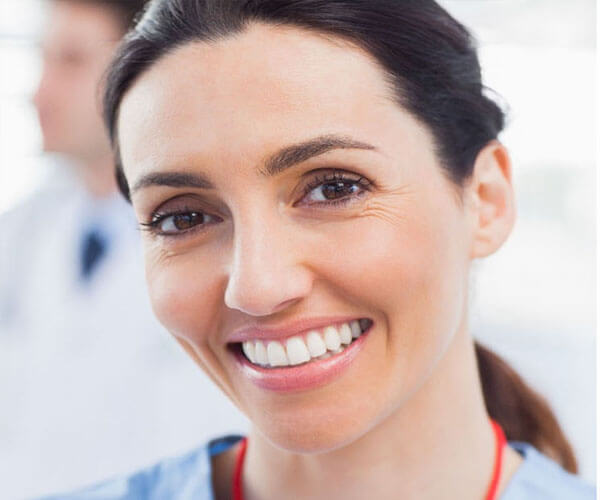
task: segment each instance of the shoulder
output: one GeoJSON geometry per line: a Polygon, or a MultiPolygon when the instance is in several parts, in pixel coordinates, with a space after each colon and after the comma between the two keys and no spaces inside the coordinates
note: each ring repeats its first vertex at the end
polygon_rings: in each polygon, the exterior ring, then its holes
{"type": "Polygon", "coordinates": [[[594,487],[579,477],[564,470],[555,462],[541,453],[529,443],[514,441],[510,441],[510,446],[519,452],[524,458],[523,462],[510,481],[500,500],[592,500],[596,498],[594,487]]]}
{"type": "Polygon", "coordinates": [[[213,497],[211,479],[211,456],[225,450],[239,440],[241,436],[224,436],[210,441],[182,455],[165,459],[151,466],[137,471],[132,474],[110,479],[79,490],[68,493],[44,497],[38,500],[151,500],[155,499],[184,500],[211,500],[213,497]]]}

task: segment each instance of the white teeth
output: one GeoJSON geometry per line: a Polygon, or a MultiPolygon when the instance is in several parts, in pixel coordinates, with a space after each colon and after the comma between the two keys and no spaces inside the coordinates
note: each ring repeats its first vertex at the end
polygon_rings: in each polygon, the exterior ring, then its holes
{"type": "Polygon", "coordinates": [[[341,340],[337,328],[333,327],[334,326],[330,326],[325,329],[324,334],[324,338],[327,349],[331,351],[335,351],[339,348],[341,344],[341,340]]]}
{"type": "Polygon", "coordinates": [[[312,359],[324,360],[343,351],[347,345],[362,334],[363,329],[358,320],[336,326],[328,326],[323,331],[311,330],[304,336],[295,336],[283,341],[244,341],[241,346],[244,354],[252,363],[267,367],[294,366],[308,362],[312,359]]]}
{"type": "Polygon", "coordinates": [[[285,366],[289,365],[288,359],[285,351],[281,343],[276,341],[270,341],[267,346],[267,353],[269,364],[274,367],[277,366],[285,366]]]}
{"type": "Polygon", "coordinates": [[[352,331],[352,336],[355,340],[357,338],[361,335],[362,331],[359,323],[356,319],[350,323],[351,333],[352,331]]]}
{"type": "Polygon", "coordinates": [[[317,331],[311,331],[307,336],[307,344],[309,352],[311,357],[315,358],[321,356],[327,352],[327,348],[320,333],[317,331]]]}
{"type": "Polygon", "coordinates": [[[290,365],[297,365],[309,361],[311,358],[309,351],[303,339],[299,336],[295,336],[288,339],[286,343],[286,348],[287,356],[290,365]]]}
{"type": "Polygon", "coordinates": [[[268,360],[267,351],[264,345],[261,341],[257,341],[255,345],[254,353],[255,357],[257,363],[264,366],[268,364],[268,360]]]}
{"type": "Polygon", "coordinates": [[[242,347],[243,351],[246,356],[252,363],[256,363],[255,350],[253,342],[249,341],[245,341],[247,342],[243,342],[242,347]]]}
{"type": "Polygon", "coordinates": [[[350,344],[352,341],[352,334],[351,329],[348,323],[344,323],[339,329],[339,333],[340,339],[342,344],[350,344]]]}

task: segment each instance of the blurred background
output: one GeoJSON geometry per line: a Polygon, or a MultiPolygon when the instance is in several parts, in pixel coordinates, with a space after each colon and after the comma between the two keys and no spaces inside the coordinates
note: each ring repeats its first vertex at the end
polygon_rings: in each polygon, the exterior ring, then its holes
{"type": "MultiPolygon", "coordinates": [[[[595,69],[596,17],[594,0],[448,0],[440,2],[471,29],[478,40],[485,82],[509,108],[509,124],[501,139],[512,153],[519,219],[509,241],[496,255],[475,264],[472,301],[472,331],[477,338],[503,356],[550,402],[575,450],[582,476],[595,483],[596,459],[596,343],[596,176],[595,69]]],[[[245,431],[246,420],[211,386],[157,323],[140,327],[135,314],[151,315],[145,294],[134,312],[120,300],[112,304],[122,329],[119,339],[82,340],[53,318],[54,306],[42,311],[36,331],[24,334],[0,320],[0,497],[9,500],[69,489],[114,474],[128,472],[169,455],[180,453],[216,434],[245,431]],[[129,329],[136,332],[127,340],[122,334],[129,329]]],[[[0,254],[0,269],[19,268],[12,263],[27,246],[27,231],[41,225],[58,235],[66,222],[50,208],[73,182],[73,174],[56,155],[42,153],[43,137],[32,100],[42,74],[40,39],[48,14],[48,0],[0,0],[0,222],[17,213],[22,239],[16,255],[10,231],[0,231],[0,248],[14,248],[0,254]],[[37,199],[36,209],[27,208],[37,199]]],[[[88,322],[98,323],[91,308],[67,324],[75,332],[88,322]]],[[[132,249],[129,281],[143,283],[141,263],[132,249]]],[[[8,295],[17,284],[4,281],[8,295]]],[[[49,286],[40,275],[37,288],[49,286]]],[[[40,253],[52,251],[35,246],[40,253]]]]}

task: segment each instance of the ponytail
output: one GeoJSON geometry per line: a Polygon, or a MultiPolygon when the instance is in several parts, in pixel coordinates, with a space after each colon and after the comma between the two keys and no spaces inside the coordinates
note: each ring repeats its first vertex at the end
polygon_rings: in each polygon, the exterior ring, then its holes
{"type": "Polygon", "coordinates": [[[489,416],[497,421],[505,432],[508,440],[523,441],[530,443],[540,451],[559,463],[566,470],[573,473],[577,473],[577,464],[573,451],[547,401],[524,382],[522,378],[502,359],[490,350],[475,342],[476,354],[485,403],[489,416]]]}

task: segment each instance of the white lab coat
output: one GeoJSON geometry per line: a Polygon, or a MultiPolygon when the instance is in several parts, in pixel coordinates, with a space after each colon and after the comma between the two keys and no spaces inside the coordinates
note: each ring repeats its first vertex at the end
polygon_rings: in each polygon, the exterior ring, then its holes
{"type": "Polygon", "coordinates": [[[0,497],[7,500],[72,488],[110,475],[130,471],[174,453],[179,453],[221,433],[246,431],[247,422],[201,372],[153,316],[145,287],[139,234],[131,207],[118,196],[102,203],[95,202],[72,180],[39,189],[26,201],[0,217],[0,497]],[[78,279],[80,241],[85,224],[94,219],[113,239],[86,287],[78,279]]]}

